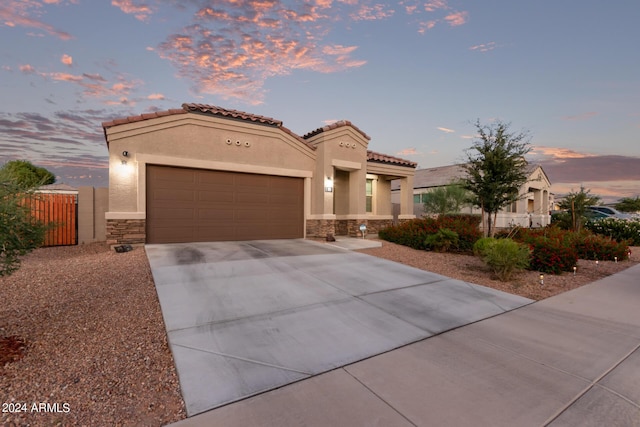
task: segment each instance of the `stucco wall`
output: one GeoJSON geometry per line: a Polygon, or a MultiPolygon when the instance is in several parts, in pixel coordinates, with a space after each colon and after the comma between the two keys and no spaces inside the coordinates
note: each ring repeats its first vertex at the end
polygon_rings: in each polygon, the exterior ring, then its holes
{"type": "Polygon", "coordinates": [[[112,218],[122,217],[121,213],[136,213],[139,218],[144,218],[145,209],[146,164],[156,164],[268,174],[310,178],[313,174],[316,154],[312,149],[276,127],[194,114],[183,114],[116,126],[107,130],[110,156],[110,174],[109,207],[112,218]],[[124,151],[128,152],[128,157],[122,156],[124,151]]]}

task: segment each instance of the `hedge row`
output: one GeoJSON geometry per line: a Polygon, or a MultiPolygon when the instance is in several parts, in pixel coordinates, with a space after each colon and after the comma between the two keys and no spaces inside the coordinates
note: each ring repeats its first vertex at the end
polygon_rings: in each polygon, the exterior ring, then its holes
{"type": "Polygon", "coordinates": [[[449,230],[455,232],[458,236],[456,244],[448,249],[453,252],[471,252],[474,244],[481,236],[479,229],[481,217],[477,215],[453,215],[443,216],[436,218],[426,218],[410,220],[395,226],[389,227],[380,231],[379,236],[381,239],[422,250],[428,249],[426,242],[428,236],[437,233],[441,230],[449,230]]]}
{"type": "MultiPolygon", "coordinates": [[[[548,273],[558,274],[564,271],[572,271],[578,259],[599,260],[623,260],[628,258],[630,240],[617,241],[613,238],[593,233],[587,230],[577,233],[550,226],[550,227],[531,229],[520,228],[514,233],[498,233],[497,237],[510,237],[517,242],[528,244],[531,249],[530,269],[548,273]]],[[[379,234],[381,239],[422,250],[434,248],[428,246],[439,239],[433,239],[434,235],[445,237],[453,232],[457,235],[457,240],[449,239],[454,242],[448,250],[452,252],[469,253],[473,251],[474,244],[481,236],[479,229],[480,217],[475,215],[456,215],[444,217],[416,219],[381,230],[379,234]]]]}

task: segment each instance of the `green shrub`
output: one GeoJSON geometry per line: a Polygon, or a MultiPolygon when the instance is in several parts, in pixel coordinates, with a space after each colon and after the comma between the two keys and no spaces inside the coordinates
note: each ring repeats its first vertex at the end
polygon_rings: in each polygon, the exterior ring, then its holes
{"type": "Polygon", "coordinates": [[[415,249],[427,249],[425,242],[429,235],[438,233],[439,229],[448,229],[458,234],[458,241],[456,246],[449,249],[461,252],[471,252],[475,241],[482,235],[479,229],[480,217],[476,215],[451,215],[434,218],[428,218],[416,219],[404,222],[396,226],[392,226],[384,229],[379,232],[379,236],[381,239],[411,247],[415,249]]]}
{"type": "Polygon", "coordinates": [[[493,242],[487,242],[483,244],[483,259],[488,266],[490,266],[500,281],[508,281],[512,276],[515,271],[524,269],[529,266],[530,250],[528,245],[516,242],[511,239],[506,238],[504,239],[494,239],[493,242]]]}
{"type": "Polygon", "coordinates": [[[483,258],[487,250],[490,246],[494,245],[497,239],[490,237],[485,237],[478,239],[475,243],[473,247],[473,255],[483,258]]]}
{"type": "Polygon", "coordinates": [[[607,218],[598,220],[591,221],[586,224],[586,228],[596,234],[609,237],[619,242],[628,241],[630,245],[636,246],[640,246],[640,221],[636,220],[627,221],[629,220],[611,218],[607,218]]]}
{"type": "Polygon", "coordinates": [[[555,212],[551,217],[551,225],[555,226],[559,228],[567,230],[571,230],[573,226],[571,213],[567,212],[555,212]]]}
{"type": "Polygon", "coordinates": [[[457,247],[459,241],[459,237],[456,232],[446,228],[440,228],[437,233],[428,235],[425,240],[425,246],[430,249],[440,252],[445,252],[449,251],[453,247],[457,247]]]}

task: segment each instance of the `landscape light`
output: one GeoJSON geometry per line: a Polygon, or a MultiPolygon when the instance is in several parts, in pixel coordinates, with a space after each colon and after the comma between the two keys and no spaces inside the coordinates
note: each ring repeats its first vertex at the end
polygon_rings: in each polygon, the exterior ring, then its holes
{"type": "Polygon", "coordinates": [[[539,285],[544,286],[544,275],[542,274],[541,273],[539,277],[540,283],[541,284],[539,285]]]}
{"type": "Polygon", "coordinates": [[[576,274],[577,268],[575,265],[573,268],[573,273],[574,277],[576,274]]]}

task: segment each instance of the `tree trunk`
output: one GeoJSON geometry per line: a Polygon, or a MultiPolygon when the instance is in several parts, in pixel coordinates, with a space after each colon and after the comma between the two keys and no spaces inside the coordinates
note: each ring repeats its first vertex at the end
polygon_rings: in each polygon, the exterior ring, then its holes
{"type": "Polygon", "coordinates": [[[483,234],[484,237],[488,237],[487,231],[487,227],[485,225],[485,213],[483,204],[481,201],[480,205],[481,211],[481,222],[483,234]]]}

